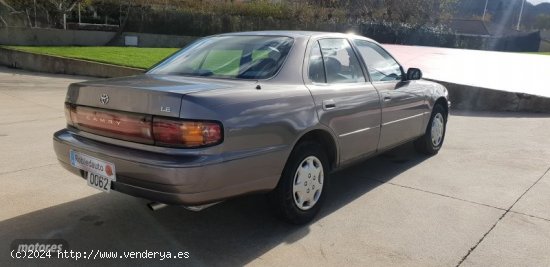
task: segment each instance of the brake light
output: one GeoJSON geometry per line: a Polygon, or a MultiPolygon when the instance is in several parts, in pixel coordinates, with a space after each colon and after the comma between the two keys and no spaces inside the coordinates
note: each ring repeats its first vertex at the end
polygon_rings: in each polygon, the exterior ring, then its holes
{"type": "Polygon", "coordinates": [[[217,122],[207,121],[197,121],[177,119],[172,119],[119,111],[108,110],[74,105],[69,103],[65,103],[65,115],[67,124],[80,130],[104,136],[130,141],[147,144],[153,144],[162,146],[192,148],[215,145],[223,142],[223,128],[221,124],[217,122]]]}
{"type": "Polygon", "coordinates": [[[172,146],[187,147],[197,147],[213,145],[221,143],[222,139],[222,127],[218,122],[200,121],[175,120],[155,117],[153,120],[153,131],[155,142],[155,144],[172,146]]]}

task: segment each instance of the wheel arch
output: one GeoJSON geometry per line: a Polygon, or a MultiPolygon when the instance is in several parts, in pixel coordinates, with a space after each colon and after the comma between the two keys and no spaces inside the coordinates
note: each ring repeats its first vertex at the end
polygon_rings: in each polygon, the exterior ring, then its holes
{"type": "Polygon", "coordinates": [[[313,141],[321,144],[326,153],[330,163],[330,168],[333,169],[337,167],[338,159],[338,150],[336,141],[332,134],[326,130],[322,129],[313,129],[303,134],[294,144],[293,151],[296,146],[302,142],[307,141],[313,141]]]}
{"type": "Polygon", "coordinates": [[[437,105],[441,105],[445,111],[445,118],[446,120],[449,114],[449,110],[448,101],[444,96],[440,97],[434,102],[434,106],[433,105],[432,109],[437,105]]]}

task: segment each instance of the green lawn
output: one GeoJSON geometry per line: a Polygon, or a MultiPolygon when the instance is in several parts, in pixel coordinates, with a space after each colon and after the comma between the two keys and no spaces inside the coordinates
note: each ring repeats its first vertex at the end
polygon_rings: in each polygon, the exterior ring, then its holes
{"type": "Polygon", "coordinates": [[[529,52],[533,54],[544,55],[550,55],[550,52],[529,52]]]}
{"type": "Polygon", "coordinates": [[[177,48],[149,48],[127,47],[88,47],[66,46],[5,46],[5,47],[29,52],[81,59],[100,62],[137,68],[146,69],[178,50],[177,48]]]}

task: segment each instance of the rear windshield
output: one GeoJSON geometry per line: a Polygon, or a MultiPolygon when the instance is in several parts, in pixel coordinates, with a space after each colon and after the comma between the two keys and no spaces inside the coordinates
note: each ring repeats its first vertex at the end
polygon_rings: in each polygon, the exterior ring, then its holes
{"type": "Polygon", "coordinates": [[[293,39],[288,37],[270,36],[219,36],[217,37],[210,37],[202,39],[187,47],[162,62],[148,72],[154,74],[166,74],[190,76],[200,76],[222,78],[247,79],[266,79],[275,75],[282,65],[293,43],[293,39]]]}

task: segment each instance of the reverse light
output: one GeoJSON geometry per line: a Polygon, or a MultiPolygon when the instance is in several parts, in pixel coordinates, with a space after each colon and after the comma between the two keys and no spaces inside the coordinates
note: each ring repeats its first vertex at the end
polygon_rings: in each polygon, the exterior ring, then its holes
{"type": "Polygon", "coordinates": [[[222,127],[220,123],[208,121],[201,121],[179,120],[160,118],[155,117],[153,120],[153,132],[155,144],[160,145],[184,147],[188,148],[195,147],[209,146],[218,144],[222,142],[222,127]]]}

